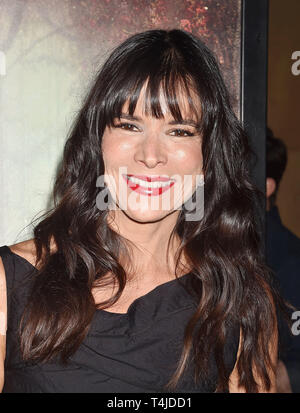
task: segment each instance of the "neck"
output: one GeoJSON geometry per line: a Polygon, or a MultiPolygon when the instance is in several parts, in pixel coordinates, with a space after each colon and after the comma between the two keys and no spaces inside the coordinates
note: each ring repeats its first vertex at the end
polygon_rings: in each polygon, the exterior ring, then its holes
{"type": "Polygon", "coordinates": [[[175,270],[175,254],[180,242],[179,236],[174,236],[170,242],[169,253],[167,250],[169,239],[178,217],[179,211],[172,213],[160,220],[155,222],[138,222],[133,220],[120,210],[115,210],[113,218],[110,214],[109,224],[112,229],[126,239],[130,241],[129,245],[132,249],[132,253],[130,257],[130,263],[134,268],[134,274],[151,274],[158,277],[162,272],[165,274],[174,274],[175,270]]]}

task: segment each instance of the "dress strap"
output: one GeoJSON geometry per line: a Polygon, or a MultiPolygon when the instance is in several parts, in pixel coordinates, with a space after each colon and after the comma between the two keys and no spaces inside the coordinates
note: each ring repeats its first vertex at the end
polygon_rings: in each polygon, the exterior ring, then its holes
{"type": "Polygon", "coordinates": [[[15,267],[13,254],[9,247],[5,245],[0,247],[0,256],[2,259],[3,264],[5,273],[6,287],[7,307],[6,305],[7,311],[7,321],[10,316],[11,312],[11,304],[12,298],[11,296],[15,280],[15,267]]]}
{"type": "Polygon", "coordinates": [[[12,251],[10,249],[7,245],[3,245],[5,246],[1,246],[0,249],[0,254],[1,258],[4,256],[9,255],[13,255],[12,251]]]}
{"type": "Polygon", "coordinates": [[[2,259],[3,264],[5,272],[6,281],[6,285],[7,291],[9,291],[13,288],[15,276],[15,270],[14,255],[8,246],[5,245],[0,247],[0,256],[2,259]]]}

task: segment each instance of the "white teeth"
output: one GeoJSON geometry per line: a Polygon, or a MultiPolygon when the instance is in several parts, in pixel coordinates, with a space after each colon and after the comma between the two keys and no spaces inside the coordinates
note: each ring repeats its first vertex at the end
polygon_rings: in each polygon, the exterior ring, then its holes
{"type": "Polygon", "coordinates": [[[158,188],[168,186],[172,183],[172,181],[160,182],[162,181],[150,182],[145,181],[134,177],[128,177],[130,176],[126,177],[132,182],[141,186],[145,188],[158,188]]]}

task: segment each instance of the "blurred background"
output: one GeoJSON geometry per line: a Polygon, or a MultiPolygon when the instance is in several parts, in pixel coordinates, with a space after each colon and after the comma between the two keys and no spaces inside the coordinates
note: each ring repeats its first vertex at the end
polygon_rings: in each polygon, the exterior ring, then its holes
{"type": "Polygon", "coordinates": [[[296,63],[292,58],[293,53],[298,51],[298,60],[300,61],[300,25],[299,21],[300,11],[300,0],[288,0],[284,2],[277,0],[269,0],[269,9],[268,72],[268,124],[276,137],[282,138],[287,147],[288,163],[280,185],[277,202],[283,224],[300,237],[300,62],[298,68],[298,75],[292,74],[292,65],[296,63]]]}

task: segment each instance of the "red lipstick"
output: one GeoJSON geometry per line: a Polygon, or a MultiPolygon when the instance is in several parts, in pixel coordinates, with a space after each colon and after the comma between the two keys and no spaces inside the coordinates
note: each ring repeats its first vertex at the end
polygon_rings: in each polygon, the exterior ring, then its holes
{"type": "Polygon", "coordinates": [[[130,174],[126,175],[124,174],[122,175],[130,189],[140,194],[150,196],[158,196],[167,191],[174,185],[175,181],[174,179],[170,179],[165,177],[154,177],[142,175],[134,175],[130,174]],[[170,185],[164,185],[156,187],[151,186],[147,186],[147,182],[151,183],[158,182],[170,182],[170,185]],[[137,182],[133,182],[130,177],[138,179],[142,181],[145,181],[145,185],[140,184],[137,182]]]}
{"type": "Polygon", "coordinates": [[[132,177],[149,182],[155,182],[159,181],[162,182],[173,181],[175,180],[166,177],[160,176],[155,177],[153,176],[139,175],[127,174],[128,177],[132,177]]]}

